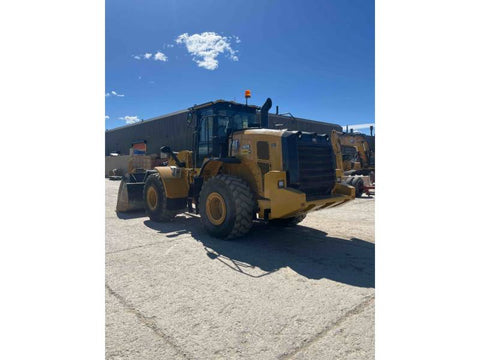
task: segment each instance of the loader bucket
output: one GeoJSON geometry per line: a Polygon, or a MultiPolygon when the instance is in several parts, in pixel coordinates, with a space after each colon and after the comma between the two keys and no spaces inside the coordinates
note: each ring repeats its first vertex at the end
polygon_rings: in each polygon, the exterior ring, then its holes
{"type": "Polygon", "coordinates": [[[124,177],[121,182],[118,193],[116,212],[126,212],[140,210],[144,209],[143,194],[144,182],[131,182],[136,180],[129,177],[124,177]]]}

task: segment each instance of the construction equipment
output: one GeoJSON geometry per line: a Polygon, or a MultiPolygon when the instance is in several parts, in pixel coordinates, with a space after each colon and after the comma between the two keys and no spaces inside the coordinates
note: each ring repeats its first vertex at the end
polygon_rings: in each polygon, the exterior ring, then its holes
{"type": "Polygon", "coordinates": [[[360,197],[364,193],[371,196],[375,191],[375,155],[373,150],[370,146],[365,135],[360,133],[340,133],[336,131],[332,131],[332,142],[336,152],[337,160],[337,164],[343,164],[337,167],[343,168],[342,180],[348,185],[355,187],[355,191],[356,197],[360,197]]]}
{"type": "Polygon", "coordinates": [[[147,175],[146,171],[152,168],[152,158],[146,155],[146,143],[143,141],[138,141],[131,144],[127,167],[127,173],[122,177],[117,198],[117,211],[123,212],[139,210],[144,208],[143,198],[143,186],[142,184],[145,180],[147,175]]]}
{"type": "Polygon", "coordinates": [[[355,188],[341,183],[337,177],[336,161],[329,134],[321,134],[296,131],[267,129],[268,121],[268,111],[273,104],[269,97],[262,107],[221,100],[193,106],[187,114],[186,125],[194,127],[192,151],[175,152],[166,145],[160,150],[168,156],[168,165],[133,172],[123,179],[119,192],[117,211],[144,208],[151,221],[172,221],[176,214],[187,211],[200,214],[201,220],[208,233],[216,237],[230,239],[244,235],[251,229],[254,219],[280,225],[291,226],[300,223],[309,212],[341,205],[355,197],[355,188]]]}

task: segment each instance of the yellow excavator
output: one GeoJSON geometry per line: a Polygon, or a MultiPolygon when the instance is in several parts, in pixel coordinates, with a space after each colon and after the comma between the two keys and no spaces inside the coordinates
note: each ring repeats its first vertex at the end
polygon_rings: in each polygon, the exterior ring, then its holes
{"type": "Polygon", "coordinates": [[[341,133],[333,130],[331,136],[337,159],[337,164],[343,164],[339,167],[343,168],[342,181],[349,185],[354,186],[356,197],[360,197],[363,193],[370,195],[375,193],[375,153],[368,143],[365,135],[360,133],[341,133]]]}
{"type": "Polygon", "coordinates": [[[185,150],[176,152],[166,145],[160,150],[168,156],[168,165],[147,169],[137,169],[129,173],[121,182],[118,196],[117,211],[126,211],[144,208],[151,220],[160,222],[173,220],[178,213],[190,212],[199,214],[206,231],[214,237],[230,239],[242,236],[249,232],[255,220],[286,226],[293,226],[302,221],[309,212],[338,206],[356,198],[354,187],[340,183],[339,174],[330,135],[306,132],[268,129],[268,111],[273,104],[269,97],[262,107],[221,100],[193,106],[186,115],[186,126],[194,127],[192,151],[185,150]]]}

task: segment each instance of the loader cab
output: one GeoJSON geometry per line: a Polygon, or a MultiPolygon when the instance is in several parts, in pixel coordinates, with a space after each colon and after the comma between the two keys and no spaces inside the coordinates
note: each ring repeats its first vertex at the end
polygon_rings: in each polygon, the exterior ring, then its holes
{"type": "Polygon", "coordinates": [[[205,159],[216,157],[228,157],[228,141],[229,137],[233,132],[249,128],[260,128],[260,120],[257,115],[257,107],[244,105],[232,102],[221,101],[217,101],[204,106],[198,106],[195,110],[196,123],[195,121],[194,141],[195,167],[200,167],[205,159]]]}

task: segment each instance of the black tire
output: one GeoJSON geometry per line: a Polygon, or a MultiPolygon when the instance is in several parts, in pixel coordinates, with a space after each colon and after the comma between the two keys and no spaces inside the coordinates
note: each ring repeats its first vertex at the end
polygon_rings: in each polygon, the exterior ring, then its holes
{"type": "Polygon", "coordinates": [[[202,222],[207,232],[211,235],[218,238],[231,239],[243,236],[249,232],[253,224],[253,217],[256,204],[252,193],[247,183],[243,180],[235,176],[225,175],[218,175],[211,178],[204,183],[199,195],[199,209],[202,222]],[[224,220],[218,224],[214,224],[209,218],[207,214],[207,200],[212,193],[216,193],[223,199],[225,208],[224,220]]]}
{"type": "Polygon", "coordinates": [[[364,190],[364,184],[363,179],[359,177],[356,177],[352,180],[351,185],[355,187],[355,194],[357,198],[361,196],[364,190]]]}
{"type": "Polygon", "coordinates": [[[143,197],[145,209],[147,214],[152,221],[159,222],[165,222],[172,221],[175,216],[177,212],[173,210],[168,210],[167,207],[166,195],[163,183],[158,172],[147,177],[143,191],[143,197]],[[151,200],[155,193],[156,199],[154,206],[151,200]],[[149,196],[152,196],[149,202],[149,196]]]}
{"type": "Polygon", "coordinates": [[[306,214],[301,215],[289,218],[281,219],[274,219],[270,221],[271,224],[276,226],[287,227],[293,227],[300,223],[301,222],[306,218],[306,214]]]}

